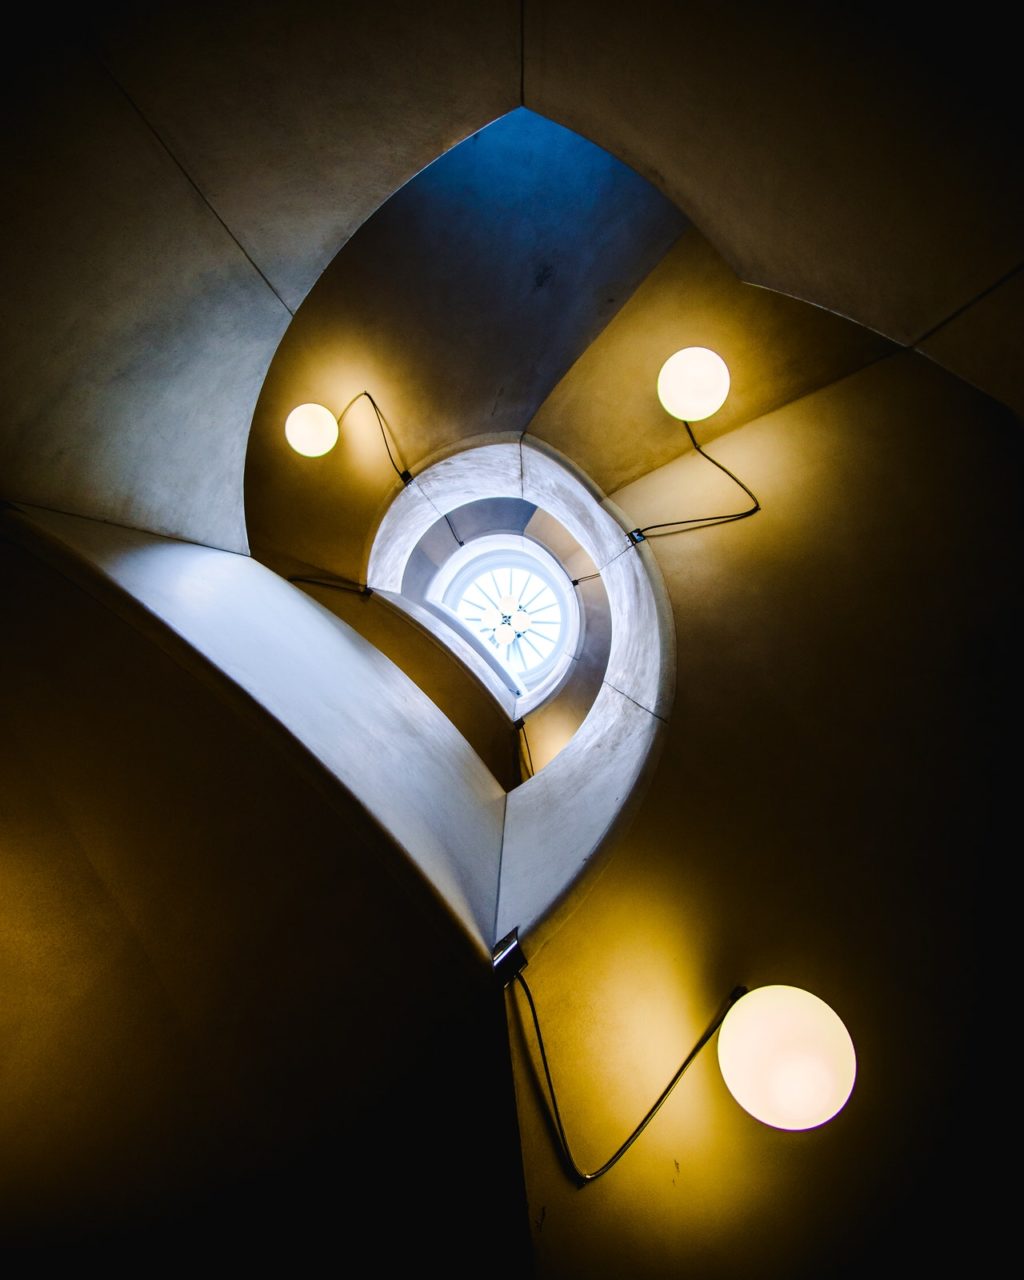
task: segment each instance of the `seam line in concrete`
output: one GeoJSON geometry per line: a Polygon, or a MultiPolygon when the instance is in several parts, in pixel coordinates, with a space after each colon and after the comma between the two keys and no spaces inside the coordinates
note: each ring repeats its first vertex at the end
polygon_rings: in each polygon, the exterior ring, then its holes
{"type": "Polygon", "coordinates": [[[665,717],[655,712],[613,684],[609,681],[605,679],[601,683],[612,689],[642,710],[643,710],[662,723],[667,725],[668,721],[665,717]]]}
{"type": "Polygon", "coordinates": [[[267,276],[251,256],[158,130],[148,118],[134,99],[99,55],[95,55],[98,64],[209,210],[238,249],[285,309],[294,318],[294,312],[281,295],[267,276]]]}
{"type": "Polygon", "coordinates": [[[994,282],[956,309],[935,325],[920,335],[907,345],[911,348],[916,348],[921,342],[925,341],[1011,279],[1014,276],[1024,269],[1024,263],[1018,263],[994,282]]]}

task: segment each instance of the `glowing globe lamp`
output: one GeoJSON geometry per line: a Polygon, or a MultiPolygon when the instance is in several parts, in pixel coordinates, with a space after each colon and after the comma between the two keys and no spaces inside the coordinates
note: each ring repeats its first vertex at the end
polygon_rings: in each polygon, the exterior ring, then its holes
{"type": "Polygon", "coordinates": [[[330,451],[337,442],[339,431],[338,422],[334,414],[324,406],[313,403],[305,403],[292,410],[285,421],[285,433],[287,441],[296,452],[307,457],[319,457],[330,451]]]}
{"type": "Polygon", "coordinates": [[[719,1064],[728,1089],[739,1104],[754,1117],[771,1126],[786,1130],[802,1130],[819,1126],[834,1117],[850,1097],[856,1074],[856,1058],[853,1043],[842,1021],[830,1007],[813,994],[791,986],[777,985],[754,989],[731,1007],[719,1031],[718,1050],[719,1064]]]}
{"type": "Polygon", "coordinates": [[[658,378],[657,389],[659,399],[667,412],[674,417],[689,422],[699,421],[712,415],[723,405],[729,393],[730,379],[728,367],[718,354],[704,347],[691,347],[675,352],[663,365],[658,378]]]}

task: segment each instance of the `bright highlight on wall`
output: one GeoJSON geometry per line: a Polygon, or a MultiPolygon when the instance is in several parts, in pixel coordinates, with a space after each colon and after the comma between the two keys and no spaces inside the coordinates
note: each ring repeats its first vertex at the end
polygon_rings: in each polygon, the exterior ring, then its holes
{"type": "Polygon", "coordinates": [[[730,377],[728,368],[723,359],[716,353],[704,347],[691,347],[675,352],[664,364],[659,374],[657,386],[658,397],[666,411],[675,418],[690,422],[698,421],[713,415],[724,403],[730,390],[730,377]]]}
{"type": "Polygon", "coordinates": [[[292,449],[305,457],[319,457],[330,451],[337,442],[339,431],[338,421],[333,413],[323,405],[307,403],[298,406],[289,413],[285,423],[285,436],[292,449]]]}
{"type": "Polygon", "coordinates": [[[745,995],[729,1010],[718,1036],[718,1059],[725,1083],[736,1101],[754,1117],[771,1126],[787,1130],[803,1130],[821,1125],[836,1115],[850,1097],[856,1074],[856,1052],[845,1025],[830,1007],[813,994],[791,986],[778,985],[759,988],[745,995]]]}

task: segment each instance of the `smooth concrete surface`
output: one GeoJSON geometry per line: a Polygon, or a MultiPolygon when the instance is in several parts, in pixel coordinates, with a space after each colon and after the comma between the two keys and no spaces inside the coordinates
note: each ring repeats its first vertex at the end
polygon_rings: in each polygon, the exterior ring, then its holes
{"type": "MultiPolygon", "coordinates": [[[[847,314],[904,343],[931,331],[1021,264],[1021,200],[1015,153],[1019,111],[998,16],[957,28],[904,13],[745,6],[738,15],[701,6],[651,5],[642,16],[548,0],[526,16],[524,66],[518,66],[518,6],[478,8],[453,0],[426,13],[406,4],[365,12],[351,6],[148,6],[144,13],[101,4],[67,24],[32,22],[5,88],[9,138],[8,324],[3,379],[8,408],[0,447],[6,496],[234,549],[246,546],[239,492],[247,426],[257,391],[288,316],[273,287],[294,307],[325,262],[391,191],[452,145],[515,106],[522,71],[528,106],[575,129],[638,168],[685,210],[744,278],[847,314]]],[[[1006,394],[1005,366],[963,357],[959,340],[951,364],[996,397],[1006,394]]],[[[351,379],[308,370],[327,400],[365,386],[365,360],[351,379]]],[[[390,396],[395,421],[414,429],[424,401],[410,386],[407,405],[390,396]]],[[[626,480],[604,477],[589,457],[579,459],[607,490],[626,480]]],[[[358,569],[344,557],[321,566],[354,576],[358,569]]]]}
{"type": "Polygon", "coordinates": [[[436,632],[442,625],[432,614],[401,597],[392,597],[381,591],[366,596],[316,583],[297,583],[301,590],[344,621],[399,667],[455,726],[505,790],[509,790],[521,781],[515,765],[517,753],[512,725],[514,696],[505,684],[494,688],[485,681],[490,671],[473,648],[448,631],[441,639],[436,632]]]}
{"type": "Polygon", "coordinates": [[[975,386],[981,388],[1024,418],[1024,363],[1021,359],[1020,317],[1024,295],[1024,271],[1020,271],[945,324],[936,332],[918,344],[918,350],[975,386]]]}
{"type": "Polygon", "coordinates": [[[594,882],[592,877],[581,883],[582,875],[623,816],[623,811],[636,797],[636,786],[663,726],[659,719],[605,682],[575,736],[546,767],[508,795],[496,937],[500,938],[516,926],[529,954],[537,927],[566,910],[566,899],[571,893],[584,894],[594,882]]]}
{"type": "MultiPolygon", "coordinates": [[[[657,564],[638,555],[610,510],[603,508],[583,479],[560,461],[553,450],[526,437],[519,443],[492,444],[464,450],[429,467],[401,492],[381,522],[369,557],[369,586],[394,592],[390,584],[404,578],[406,563],[431,524],[421,495],[427,495],[435,512],[453,511],[472,495],[474,499],[516,497],[535,505],[565,527],[593,563],[600,567],[610,615],[611,637],[606,677],[620,692],[654,714],[664,716],[670,707],[673,687],[671,672],[671,618],[658,603],[657,564]]],[[[532,706],[528,695],[516,703],[516,717],[532,706]]]]}
{"type": "Polygon", "coordinates": [[[156,121],[177,157],[293,311],[344,244],[386,199],[444,152],[519,103],[519,12],[514,0],[480,6],[471,0],[434,0],[428,7],[409,0],[390,0],[372,7],[318,0],[294,0],[287,5],[258,0],[241,10],[198,3],[146,6],[98,23],[98,52],[149,119],[156,121]]]}
{"type": "Polygon", "coordinates": [[[1021,118],[1015,48],[1005,10],[985,3],[961,24],[916,8],[866,3],[854,9],[797,2],[719,6],[652,0],[639,13],[624,5],[602,5],[598,19],[589,0],[546,0],[526,6],[525,105],[591,137],[660,186],[729,261],[741,279],[824,306],[902,344],[911,343],[1024,260],[1024,186],[1015,157],[1021,118]]]}
{"type": "Polygon", "coordinates": [[[692,425],[702,443],[850,373],[895,350],[891,343],[835,315],[773,292],[745,285],[711,244],[694,227],[687,230],[555,388],[532,421],[528,431],[575,460],[608,494],[690,448],[683,426],[663,409],[656,392],[661,365],[676,351],[689,346],[709,347],[724,359],[731,373],[730,394],[716,414],[692,425]]]}
{"type": "Polygon", "coordinates": [[[468,503],[491,497],[512,497],[525,501],[523,478],[523,465],[519,440],[508,436],[501,442],[490,443],[490,436],[469,440],[457,451],[425,467],[416,477],[417,484],[439,512],[447,513],[468,503]]]}
{"type": "MultiPolygon", "coordinates": [[[[998,1246],[979,1242],[990,1213],[990,1184],[950,1173],[984,1166],[987,1138],[976,1112],[992,1076],[978,1049],[990,943],[1001,928],[989,883],[1016,818],[1015,761],[1005,750],[1019,715],[1021,604],[1018,575],[1024,474],[1019,424],[1010,414],[918,355],[904,354],[876,365],[718,439],[715,452],[760,493],[764,509],[752,519],[651,539],[674,611],[679,689],[644,797],[559,916],[527,941],[527,976],[537,1001],[564,1122],[578,1159],[590,1169],[609,1157],[647,1110],[734,984],[792,983],[818,994],[844,1018],[858,1052],[858,1078],[848,1108],[822,1128],[795,1135],[758,1125],[728,1095],[709,1046],[620,1165],[580,1192],[558,1158],[528,1011],[518,995],[510,1008],[530,1213],[540,1276],[655,1277],[857,1278],[885,1258],[908,1273],[997,1267],[998,1246]]],[[[611,495],[638,524],[667,517],[680,501],[696,512],[729,498],[729,480],[690,454],[611,495]]]]}
{"type": "MultiPolygon", "coordinates": [[[[599,577],[579,584],[576,590],[584,629],[584,640],[565,682],[550,699],[526,714],[524,726],[526,765],[530,774],[537,774],[566,747],[584,722],[603,685],[611,642],[611,618],[607,595],[599,577]]],[[[570,567],[569,572],[581,572],[570,567]]]]}
{"type": "Polygon", "coordinates": [[[427,465],[389,504],[373,533],[373,540],[367,559],[367,584],[376,590],[400,594],[410,560],[416,549],[438,519],[469,503],[494,498],[523,499],[522,466],[518,439],[507,438],[501,443],[492,443],[485,437],[427,465]]]}
{"type": "Polygon", "coordinates": [[[626,533],[600,506],[604,495],[576,461],[529,434],[523,437],[521,448],[523,493],[527,498],[559,520],[602,572],[607,564],[617,557],[628,544],[626,533]]]}
{"type": "Polygon", "coordinates": [[[627,552],[614,558],[602,571],[602,580],[609,602],[611,630],[611,644],[604,678],[606,682],[655,716],[665,719],[670,715],[675,688],[673,655],[674,651],[673,619],[664,597],[664,588],[657,562],[645,544],[631,545],[627,552]]]}
{"type": "Polygon", "coordinates": [[[8,268],[1,372],[6,410],[0,438],[3,496],[236,550],[247,549],[241,484],[247,430],[268,362],[291,317],[101,67],[83,55],[54,53],[44,74],[27,87],[18,126],[10,131],[7,238],[17,260],[8,268]]]}
{"type": "Polygon", "coordinates": [[[446,1257],[455,1273],[499,1238],[503,1254],[490,1270],[500,1276],[522,1275],[530,1264],[506,1030],[488,966],[421,876],[403,867],[391,841],[279,725],[169,633],[86,566],[9,541],[7,521],[0,530],[5,605],[0,694],[0,900],[4,919],[1,998],[0,1238],[5,1252],[73,1247],[135,1267],[158,1255],[224,1253],[257,1266],[271,1253],[313,1268],[338,1244],[339,1220],[384,1237],[395,1234],[395,1197],[381,1197],[405,1151],[446,1153],[445,1177],[419,1179],[401,1210],[402,1233],[387,1244],[388,1263],[412,1272],[426,1254],[446,1257]],[[467,1218],[453,1238],[452,1197],[467,1218]]]}
{"type": "MultiPolygon", "coordinates": [[[[603,681],[581,724],[572,723],[572,737],[551,755],[546,748],[533,764],[541,770],[509,794],[506,806],[495,939],[517,925],[524,938],[555,909],[563,910],[566,897],[623,816],[656,743],[663,718],[669,714],[674,687],[672,619],[656,588],[659,568],[647,551],[628,545],[613,503],[606,511],[580,477],[557,460],[554,451],[525,437],[521,443],[495,444],[467,450],[440,461],[417,477],[417,486],[438,511],[456,510],[471,494],[476,498],[522,497],[564,527],[592,561],[602,566],[601,582],[610,632],[603,681]]],[[[375,586],[377,566],[392,579],[404,578],[404,565],[427,529],[424,504],[411,485],[400,494],[381,523],[370,558],[370,584],[375,586]]],[[[605,652],[597,631],[594,646],[605,652]]]]}
{"type": "MultiPolygon", "coordinates": [[[[567,677],[555,692],[538,704],[534,695],[517,699],[504,680],[434,614],[417,603],[454,546],[451,529],[441,520],[427,530],[403,568],[399,529],[393,516],[386,515],[387,527],[374,549],[374,564],[402,579],[402,594],[376,589],[370,598],[327,587],[303,587],[382,650],[419,684],[476,748],[493,773],[510,790],[522,778],[507,779],[506,737],[515,719],[526,718],[520,769],[525,777],[539,771],[572,739],[599,692],[607,665],[611,636],[609,600],[598,576],[579,583],[577,593],[584,636],[567,677]],[[400,614],[414,625],[381,626],[387,620],[372,602],[381,600],[398,611],[391,616],[397,625],[400,614]],[[506,734],[496,733],[487,704],[496,703],[505,714],[506,734]],[[423,633],[434,639],[424,650],[423,633]]],[[[596,564],[558,520],[521,499],[481,498],[451,511],[452,526],[466,542],[490,532],[524,531],[558,558],[571,576],[583,579],[596,573],[596,564]]],[[[416,510],[418,485],[411,485],[406,501],[416,510]]],[[[476,491],[470,473],[466,492],[476,491]]],[[[515,474],[508,472],[505,479],[515,487],[515,474]]],[[[501,472],[496,458],[490,470],[501,472]]],[[[288,573],[286,564],[271,566],[288,573]]],[[[422,474],[426,483],[432,473],[429,469],[422,474]]]]}
{"type": "Polygon", "coordinates": [[[66,516],[31,510],[30,522],[63,542],[177,633],[271,714],[349,790],[418,867],[484,953],[489,954],[496,904],[505,796],[502,788],[451,723],[398,668],[343,622],[252,559],[66,516]]]}
{"type": "Polygon", "coordinates": [[[375,596],[386,602],[389,607],[409,618],[413,623],[431,636],[434,641],[452,654],[456,661],[455,665],[464,667],[484,689],[501,710],[510,725],[515,718],[516,695],[481,656],[478,651],[431,612],[405,596],[383,592],[375,592],[375,596]]]}
{"type": "MultiPolygon", "coordinates": [[[[735,402],[760,383],[751,425],[714,418],[697,435],[757,490],[765,510],[747,521],[651,539],[675,610],[679,689],[647,790],[558,915],[531,933],[530,968],[571,1135],[583,1159],[602,1159],[636,1122],[733,983],[797,982],[829,1000],[849,1024],[862,1061],[853,1102],[833,1125],[795,1137],[761,1129],[734,1108],[705,1053],[613,1176],[579,1193],[556,1161],[528,1035],[515,1057],[533,1253],[506,1270],[545,1277],[860,1280],[884,1265],[907,1274],[997,1273],[1007,1254],[977,1099],[993,1097],[980,1004],[994,971],[982,949],[1007,935],[992,887],[1018,820],[1020,422],[931,363],[898,355],[853,375],[806,324],[782,361],[757,362],[757,325],[734,372],[735,402]]],[[[337,1249],[339,1212],[410,1267],[443,1256],[449,1274],[500,1273],[525,1207],[494,1182],[516,1168],[519,1141],[496,1107],[509,1062],[489,1019],[482,952],[357,803],[245,694],[222,716],[162,653],[156,623],[136,644],[99,609],[4,558],[4,923],[10,951],[2,1002],[12,1050],[3,1152],[4,1241],[90,1238],[166,1251],[168,1240],[265,1257],[272,1235],[294,1251],[315,1233],[337,1249]],[[411,1178],[409,1159],[446,1151],[444,1175],[411,1178]]],[[[457,10],[291,10],[296,31],[228,0],[217,12],[96,5],[69,24],[41,9],[4,78],[9,138],[2,493],[242,549],[242,466],[253,401],[288,315],[258,267],[291,299],[392,182],[517,102],[515,51],[502,44],[509,9],[457,10]],[[156,129],[200,185],[199,192],[88,55],[99,44],[156,129]],[[319,41],[339,75],[309,91],[283,54],[319,41]],[[344,63],[348,50],[389,89],[375,96],[344,63]],[[438,68],[430,97],[403,93],[438,68]]],[[[998,399],[1015,390],[1016,269],[1021,261],[1019,50],[1005,12],[983,4],[954,22],[916,7],[654,3],[641,9],[526,0],[524,100],[634,165],[681,207],[738,277],[852,316],[898,342],[914,342],[998,399]]],[[[309,468],[261,534],[308,540],[308,564],[356,579],[386,499],[399,488],[364,400],[347,414],[336,453],[309,468]]],[[[718,511],[737,496],[727,480],[681,446],[644,384],[651,435],[616,435],[616,395],[577,433],[551,439],[638,523],[718,511]]],[[[413,313],[383,305],[377,330],[343,350],[318,333],[292,371],[337,411],[390,367],[390,338],[413,313]]],[[[379,397],[398,444],[452,427],[436,396],[446,365],[379,397]]],[[[640,317],[607,385],[660,357],[640,317]]],[[[498,390],[510,365],[522,370],[540,338],[529,332],[474,384],[498,390]]],[[[406,244],[385,258],[385,275],[415,255],[406,244]]],[[[475,280],[502,273],[480,259],[475,280]]]]}
{"type": "Polygon", "coordinates": [[[345,414],[339,447],[315,464],[292,453],[282,435],[283,420],[295,405],[313,400],[339,413],[364,389],[371,393],[385,415],[402,463],[416,474],[440,451],[482,434],[522,432],[552,388],[640,283],[687,224],[677,210],[656,189],[592,143],[531,112],[516,109],[437,160],[393,195],[341,250],[306,299],[271,361],[253,420],[246,465],[246,514],[253,547],[286,548],[332,571],[359,577],[364,546],[357,537],[394,482],[376,421],[363,400],[345,414]]]}
{"type": "Polygon", "coordinates": [[[415,548],[438,518],[438,510],[419,483],[414,482],[397,493],[374,532],[374,539],[367,561],[366,583],[374,590],[397,594],[401,592],[406,566],[415,548]]]}
{"type": "Polygon", "coordinates": [[[563,524],[541,508],[536,508],[523,530],[526,534],[546,547],[566,568],[573,577],[581,578],[597,571],[597,566],[563,524]]]}

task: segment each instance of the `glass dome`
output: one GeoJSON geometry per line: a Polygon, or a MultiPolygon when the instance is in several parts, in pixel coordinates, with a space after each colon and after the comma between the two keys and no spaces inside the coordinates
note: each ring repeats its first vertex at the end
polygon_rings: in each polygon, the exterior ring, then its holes
{"type": "Polygon", "coordinates": [[[465,586],[454,610],[462,621],[496,650],[499,661],[515,676],[524,676],[547,664],[556,652],[564,629],[562,610],[554,590],[535,568],[501,563],[480,569],[465,586]]]}
{"type": "Polygon", "coordinates": [[[451,625],[472,643],[517,694],[545,697],[557,686],[576,652],[580,633],[579,605],[569,577],[553,555],[524,535],[488,535],[466,543],[441,567],[427,591],[427,600],[441,609],[451,625]]]}

